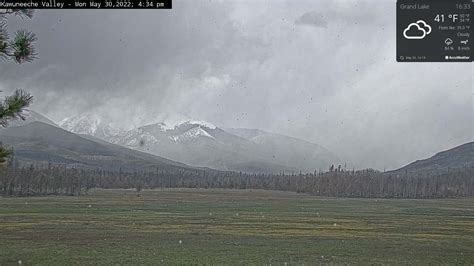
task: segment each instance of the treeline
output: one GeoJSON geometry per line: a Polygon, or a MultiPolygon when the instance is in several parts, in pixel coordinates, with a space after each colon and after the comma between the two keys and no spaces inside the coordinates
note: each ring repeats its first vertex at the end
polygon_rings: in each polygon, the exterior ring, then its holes
{"type": "Polygon", "coordinates": [[[333,169],[329,171],[309,174],[250,174],[227,172],[210,172],[198,170],[168,171],[157,170],[144,172],[132,172],[74,169],[50,165],[45,167],[5,167],[0,170],[0,195],[9,196],[20,196],[60,194],[69,195],[80,195],[92,188],[135,188],[139,191],[143,189],[166,188],[215,188],[238,189],[257,189],[290,191],[321,196],[348,197],[412,198],[438,198],[474,196],[474,168],[465,168],[437,174],[399,175],[378,172],[373,170],[345,171],[338,169],[333,169]]]}

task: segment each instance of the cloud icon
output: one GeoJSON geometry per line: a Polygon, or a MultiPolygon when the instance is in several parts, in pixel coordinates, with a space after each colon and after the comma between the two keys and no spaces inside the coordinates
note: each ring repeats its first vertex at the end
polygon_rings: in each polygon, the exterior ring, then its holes
{"type": "Polygon", "coordinates": [[[412,23],[408,25],[408,26],[403,32],[404,37],[407,39],[421,39],[425,38],[425,36],[431,33],[431,26],[426,23],[426,22],[422,20],[418,20],[416,23],[412,23]]]}
{"type": "Polygon", "coordinates": [[[418,20],[416,23],[426,31],[426,35],[429,35],[430,34],[432,29],[430,25],[428,25],[425,21],[421,20],[418,20]]]}

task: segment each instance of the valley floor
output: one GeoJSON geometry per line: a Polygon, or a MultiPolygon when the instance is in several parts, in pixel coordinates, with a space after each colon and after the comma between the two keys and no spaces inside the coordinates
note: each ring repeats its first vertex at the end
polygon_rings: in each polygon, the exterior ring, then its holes
{"type": "Polygon", "coordinates": [[[93,190],[87,195],[79,197],[56,196],[19,198],[0,198],[0,265],[17,263],[50,265],[83,264],[174,264],[178,263],[209,264],[253,264],[292,265],[328,263],[375,264],[474,264],[474,198],[418,200],[318,198],[302,194],[273,191],[239,190],[169,189],[142,191],[140,198],[133,190],[93,190]]]}

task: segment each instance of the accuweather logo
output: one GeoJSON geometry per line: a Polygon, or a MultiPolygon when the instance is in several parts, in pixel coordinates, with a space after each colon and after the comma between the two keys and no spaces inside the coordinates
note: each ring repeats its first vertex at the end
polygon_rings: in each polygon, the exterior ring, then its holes
{"type": "Polygon", "coordinates": [[[403,32],[404,37],[407,39],[415,39],[420,40],[418,39],[423,39],[428,35],[430,34],[432,29],[430,25],[429,25],[424,21],[419,19],[416,23],[412,23],[408,25],[406,29],[403,32]]]}

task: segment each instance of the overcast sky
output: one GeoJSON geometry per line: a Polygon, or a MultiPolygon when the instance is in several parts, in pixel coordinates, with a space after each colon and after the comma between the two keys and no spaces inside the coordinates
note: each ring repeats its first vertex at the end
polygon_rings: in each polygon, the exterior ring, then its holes
{"type": "Polygon", "coordinates": [[[473,67],[466,63],[396,63],[395,58],[395,1],[324,1],[305,0],[293,1],[218,1],[174,0],[173,10],[146,10],[38,11],[32,20],[9,19],[10,29],[26,27],[37,34],[39,59],[29,64],[0,63],[0,89],[9,92],[16,88],[24,88],[35,95],[33,109],[57,121],[73,115],[88,112],[101,114],[121,126],[135,126],[146,121],[155,122],[168,116],[181,115],[210,122],[221,127],[257,128],[304,139],[326,147],[355,167],[397,168],[414,160],[428,157],[439,151],[473,140],[473,67]]]}

